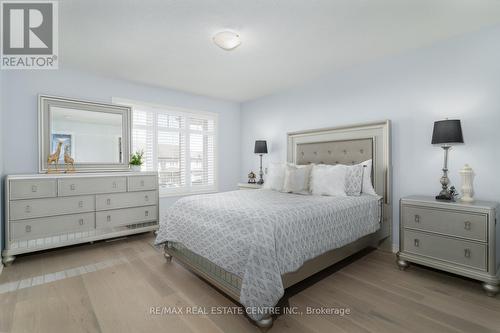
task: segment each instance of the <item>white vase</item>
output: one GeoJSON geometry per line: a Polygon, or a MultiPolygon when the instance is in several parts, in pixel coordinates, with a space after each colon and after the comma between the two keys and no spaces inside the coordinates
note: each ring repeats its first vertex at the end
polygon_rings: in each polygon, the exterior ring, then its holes
{"type": "Polygon", "coordinates": [[[461,189],[462,195],[461,201],[466,202],[472,202],[474,201],[473,194],[473,183],[474,173],[471,167],[467,164],[465,164],[465,165],[459,172],[459,173],[461,177],[462,185],[461,189]]]}
{"type": "Polygon", "coordinates": [[[142,171],[141,170],[141,166],[139,165],[131,165],[130,168],[131,166],[131,171],[138,172],[142,171]]]}

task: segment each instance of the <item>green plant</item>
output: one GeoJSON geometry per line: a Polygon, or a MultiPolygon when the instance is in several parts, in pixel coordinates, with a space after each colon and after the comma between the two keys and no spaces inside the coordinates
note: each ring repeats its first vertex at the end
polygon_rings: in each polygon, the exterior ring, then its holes
{"type": "Polygon", "coordinates": [[[143,159],[144,153],[141,149],[141,151],[137,151],[133,154],[131,155],[129,164],[132,165],[136,166],[140,166],[144,163],[143,159]]]}

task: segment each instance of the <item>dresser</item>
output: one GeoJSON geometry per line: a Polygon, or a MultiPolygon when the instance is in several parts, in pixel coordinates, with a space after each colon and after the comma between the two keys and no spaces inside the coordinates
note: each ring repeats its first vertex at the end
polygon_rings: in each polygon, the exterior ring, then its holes
{"type": "Polygon", "coordinates": [[[433,197],[421,196],[410,196],[400,200],[400,251],[398,255],[398,264],[401,269],[405,269],[412,262],[442,270],[478,280],[483,282],[483,287],[489,296],[498,294],[500,281],[499,271],[500,261],[500,248],[495,241],[500,238],[500,228],[496,228],[498,213],[498,202],[478,201],[471,203],[436,201],[433,197]]]}
{"type": "Polygon", "coordinates": [[[16,255],[53,248],[156,230],[158,226],[159,207],[158,174],[153,172],[115,172],[113,173],[34,175],[14,175],[6,177],[5,186],[5,248],[2,253],[2,261],[7,265],[13,262],[16,255]]]}

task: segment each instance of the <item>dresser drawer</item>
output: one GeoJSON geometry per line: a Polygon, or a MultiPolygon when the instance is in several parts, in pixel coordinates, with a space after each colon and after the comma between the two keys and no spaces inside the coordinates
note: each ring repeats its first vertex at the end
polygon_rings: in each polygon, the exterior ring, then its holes
{"type": "Polygon", "coordinates": [[[46,236],[57,235],[62,233],[87,231],[93,229],[95,225],[95,213],[85,213],[83,214],[78,214],[49,217],[17,221],[10,224],[11,238],[13,240],[35,239],[46,236]]]}
{"type": "Polygon", "coordinates": [[[420,255],[461,265],[471,267],[475,269],[486,270],[487,264],[486,258],[487,246],[483,244],[457,239],[414,231],[406,229],[404,233],[403,251],[409,253],[420,255]]]}
{"type": "Polygon", "coordinates": [[[157,191],[146,191],[144,192],[118,193],[116,194],[104,194],[96,196],[96,210],[106,210],[133,207],[150,205],[157,204],[157,191]]]}
{"type": "Polygon", "coordinates": [[[147,207],[130,208],[106,211],[100,211],[96,213],[96,227],[101,228],[112,227],[157,220],[157,213],[158,209],[157,206],[145,206],[147,207]]]}
{"type": "Polygon", "coordinates": [[[40,217],[87,212],[91,212],[95,210],[95,200],[94,196],[82,196],[78,197],[53,198],[41,199],[24,200],[16,201],[11,201],[9,207],[10,219],[13,220],[28,219],[40,217]]]}
{"type": "Polygon", "coordinates": [[[131,176],[129,177],[128,178],[128,191],[138,191],[153,190],[157,189],[158,185],[158,181],[156,176],[131,176]]]}
{"type": "Polygon", "coordinates": [[[96,178],[83,178],[63,179],[59,179],[58,184],[59,196],[65,196],[80,195],[101,193],[105,193],[126,192],[126,177],[100,177],[96,178]]]}
{"type": "Polygon", "coordinates": [[[27,199],[38,198],[57,197],[57,183],[55,179],[35,179],[31,180],[10,180],[10,200],[27,199]]]}
{"type": "Polygon", "coordinates": [[[434,232],[481,241],[487,241],[487,227],[488,223],[486,215],[477,214],[450,210],[443,210],[428,208],[423,208],[411,206],[403,206],[402,211],[403,224],[405,227],[434,232]]]}

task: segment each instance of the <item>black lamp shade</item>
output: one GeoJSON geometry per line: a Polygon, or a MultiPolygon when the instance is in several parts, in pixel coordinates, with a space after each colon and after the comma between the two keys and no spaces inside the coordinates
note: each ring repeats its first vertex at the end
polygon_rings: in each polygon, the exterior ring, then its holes
{"type": "Polygon", "coordinates": [[[464,143],[462,131],[461,124],[460,120],[444,120],[440,121],[435,121],[434,126],[432,140],[432,144],[446,144],[448,145],[460,143],[464,143]]]}
{"type": "Polygon", "coordinates": [[[254,153],[257,154],[267,154],[268,152],[267,148],[267,144],[265,140],[256,140],[255,142],[254,153]]]}

